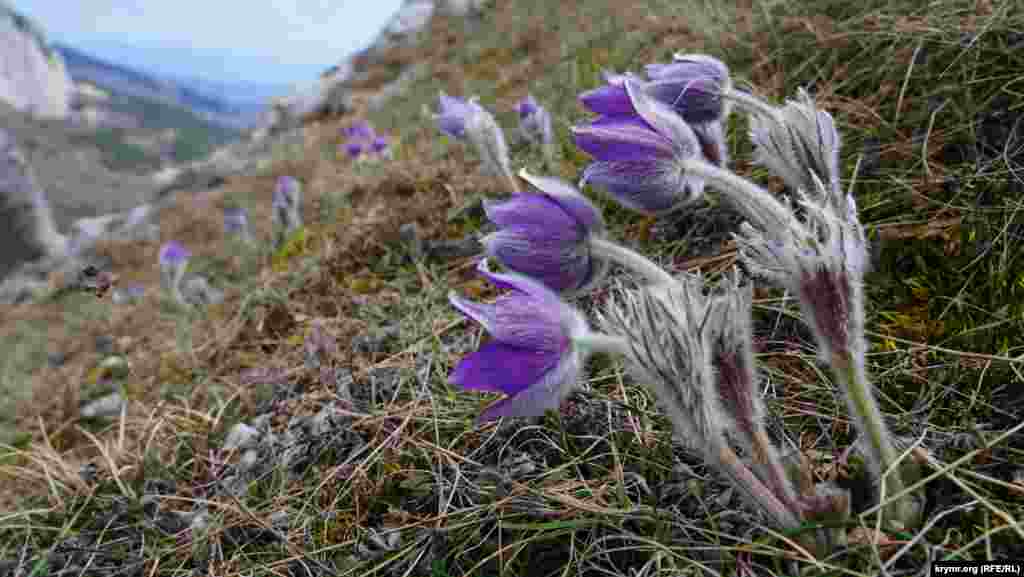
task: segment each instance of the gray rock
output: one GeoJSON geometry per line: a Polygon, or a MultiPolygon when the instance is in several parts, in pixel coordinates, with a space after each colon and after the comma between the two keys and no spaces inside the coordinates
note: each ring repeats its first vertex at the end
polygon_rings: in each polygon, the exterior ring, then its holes
{"type": "Polygon", "coordinates": [[[0,129],[0,244],[5,248],[0,253],[0,279],[6,278],[16,267],[25,262],[64,255],[68,239],[57,232],[46,195],[36,181],[35,174],[11,135],[5,129],[0,129]]]}
{"type": "Polygon", "coordinates": [[[257,446],[261,434],[258,429],[243,423],[237,423],[229,432],[222,447],[224,451],[243,450],[251,449],[257,446]]]}
{"type": "Polygon", "coordinates": [[[51,48],[41,30],[23,16],[4,4],[0,4],[0,46],[4,46],[0,58],[0,99],[9,103],[19,110],[43,117],[63,118],[68,115],[73,86],[60,54],[51,48]]]}
{"type": "Polygon", "coordinates": [[[238,466],[240,473],[245,474],[252,474],[260,464],[260,454],[258,450],[254,449],[250,449],[245,451],[239,461],[238,466]]]}
{"type": "Polygon", "coordinates": [[[120,393],[113,393],[87,403],[80,408],[80,416],[84,418],[106,418],[118,416],[126,403],[120,393]]]}
{"type": "Polygon", "coordinates": [[[197,306],[204,306],[221,303],[224,299],[224,295],[223,291],[212,287],[204,277],[197,275],[193,275],[186,278],[182,284],[181,292],[185,302],[197,306]]]}
{"type": "Polygon", "coordinates": [[[95,347],[97,352],[101,355],[109,355],[114,353],[114,339],[109,335],[100,335],[95,338],[95,347]]]}

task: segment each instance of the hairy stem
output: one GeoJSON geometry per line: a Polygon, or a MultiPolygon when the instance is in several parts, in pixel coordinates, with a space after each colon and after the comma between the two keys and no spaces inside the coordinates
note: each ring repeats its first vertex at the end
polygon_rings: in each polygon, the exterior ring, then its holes
{"type": "Polygon", "coordinates": [[[666,271],[645,256],[621,245],[602,239],[591,239],[590,244],[593,255],[619,264],[645,277],[655,284],[674,283],[675,279],[666,271]]]}

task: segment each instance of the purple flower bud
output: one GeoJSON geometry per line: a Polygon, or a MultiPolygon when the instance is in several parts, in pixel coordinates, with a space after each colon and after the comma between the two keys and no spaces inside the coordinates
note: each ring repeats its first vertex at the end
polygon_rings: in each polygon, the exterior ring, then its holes
{"type": "Polygon", "coordinates": [[[389,145],[388,140],[385,136],[378,136],[373,140],[372,145],[372,150],[376,153],[380,153],[386,149],[389,145]]]}
{"type": "Polygon", "coordinates": [[[516,108],[521,121],[522,120],[536,113],[539,107],[536,101],[529,93],[525,98],[519,101],[516,108]]]}
{"type": "Polygon", "coordinates": [[[595,157],[597,161],[584,170],[581,186],[590,181],[605,186],[621,204],[638,211],[651,214],[666,212],[695,199],[703,192],[703,180],[687,174],[679,161],[701,156],[702,147],[694,131],[667,106],[646,94],[640,84],[626,77],[623,85],[630,99],[633,113],[629,116],[609,116],[571,130],[577,145],[595,157]]]}
{"type": "Polygon", "coordinates": [[[227,233],[245,235],[248,231],[248,225],[247,212],[244,208],[238,207],[228,207],[224,209],[224,228],[227,233]]]}
{"type": "Polygon", "coordinates": [[[601,214],[590,201],[569,184],[558,179],[534,176],[521,169],[520,176],[539,190],[541,194],[527,193],[516,194],[507,201],[486,203],[484,208],[489,219],[498,226],[498,231],[486,236],[481,241],[489,255],[499,260],[507,268],[539,280],[552,290],[570,293],[583,291],[604,276],[606,269],[605,261],[592,258],[589,240],[596,235],[603,235],[605,227],[601,214]]]}
{"type": "Polygon", "coordinates": [[[363,151],[363,146],[361,142],[350,141],[345,144],[345,150],[347,154],[350,158],[358,158],[363,151]]]}
{"type": "Polygon", "coordinates": [[[299,183],[294,177],[288,176],[280,176],[277,181],[272,200],[272,205],[291,205],[299,188],[299,183]]]}
{"type": "MultiPolygon", "coordinates": [[[[542,144],[546,147],[550,147],[553,143],[553,132],[550,114],[533,99],[532,95],[528,95],[517,106],[520,119],[520,131],[524,138],[529,141],[542,144]]],[[[551,150],[544,151],[550,154],[551,150]]]]}
{"type": "Polygon", "coordinates": [[[722,119],[729,113],[722,97],[723,92],[731,88],[731,83],[728,67],[720,61],[710,56],[699,54],[676,54],[671,64],[650,64],[646,66],[646,72],[651,81],[644,86],[651,96],[669,105],[688,122],[703,123],[722,119]]]}
{"type": "Polygon", "coordinates": [[[164,244],[159,251],[159,262],[162,267],[167,266],[179,266],[185,262],[190,258],[191,254],[185,247],[176,241],[172,240],[164,244]]]}
{"type": "Polygon", "coordinates": [[[455,138],[462,139],[465,135],[466,124],[470,118],[480,108],[472,100],[468,101],[459,98],[447,96],[443,91],[439,96],[440,112],[434,116],[439,129],[443,132],[455,138]]]}
{"type": "Polygon", "coordinates": [[[492,273],[484,259],[477,269],[494,284],[512,291],[501,297],[491,306],[462,299],[453,293],[449,295],[450,302],[465,315],[480,323],[492,336],[492,340],[462,360],[450,376],[450,382],[466,389],[505,393],[507,397],[489,406],[479,418],[482,423],[501,417],[541,416],[548,409],[556,409],[578,379],[585,361],[584,354],[573,342],[574,337],[585,335],[588,331],[585,319],[579,312],[562,302],[558,296],[540,283],[522,275],[492,273]]]}
{"type": "Polygon", "coordinates": [[[191,254],[185,247],[176,241],[172,240],[164,244],[159,251],[159,263],[162,288],[172,293],[176,300],[183,301],[179,288],[181,280],[184,275],[187,264],[191,254]]]}
{"type": "Polygon", "coordinates": [[[372,140],[375,136],[375,132],[367,120],[358,120],[349,127],[344,130],[345,135],[353,139],[357,139],[372,140]]]}

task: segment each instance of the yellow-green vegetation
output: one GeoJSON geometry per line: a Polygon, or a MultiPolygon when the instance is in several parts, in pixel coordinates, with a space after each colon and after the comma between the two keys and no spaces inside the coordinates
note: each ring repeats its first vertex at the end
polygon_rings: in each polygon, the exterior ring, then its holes
{"type": "MultiPolygon", "coordinates": [[[[489,2],[483,22],[467,27],[437,15],[415,54],[430,70],[369,120],[382,131],[402,135],[401,157],[353,170],[347,160],[321,152],[351,117],[308,126],[307,157],[289,156],[263,174],[229,183],[230,194],[242,194],[259,240],[270,239],[270,191],[278,174],[302,179],[307,236],[295,237],[257,272],[242,276],[199,211],[183,211],[166,229],[196,252],[203,274],[229,291],[224,304],[190,318],[191,350],[176,351],[174,320],[139,307],[84,320],[71,307],[22,333],[3,333],[2,348],[16,353],[3,372],[4,388],[32,390],[5,420],[19,427],[0,463],[5,513],[0,513],[0,557],[44,576],[77,564],[85,575],[114,566],[148,575],[428,575],[432,577],[520,575],[919,575],[931,560],[1010,561],[1010,552],[1024,550],[1024,410],[1021,192],[1024,188],[1024,10],[1014,2],[788,0],[726,6],[719,2],[651,1],[641,9],[609,0],[489,2]],[[857,436],[830,374],[818,364],[794,299],[761,287],[755,295],[755,336],[774,437],[804,460],[797,470],[807,482],[832,481],[852,491],[853,519],[843,528],[848,544],[827,558],[809,559],[798,535],[768,532],[673,433],[644,383],[630,380],[616,359],[596,357],[585,381],[557,414],[479,426],[473,421],[489,398],[448,385],[448,375],[461,357],[479,346],[482,333],[448,306],[449,290],[483,301],[498,293],[473,275],[473,258],[413,257],[400,240],[400,226],[415,222],[423,239],[438,243],[480,233],[486,225],[462,209],[473,196],[507,193],[477,172],[479,160],[458,142],[444,142],[421,110],[435,107],[438,92],[479,98],[510,134],[515,125],[514,102],[530,92],[551,111],[558,140],[556,166],[544,171],[540,151],[512,146],[513,167],[576,180],[589,159],[573,146],[567,127],[586,118],[575,97],[599,83],[602,68],[622,72],[669,60],[674,52],[707,52],[729,64],[736,78],[779,102],[805,85],[836,119],[842,138],[843,185],[854,190],[875,253],[866,284],[870,378],[898,446],[920,465],[924,523],[903,533],[876,530],[878,503],[855,445],[857,436]],[[82,427],[54,396],[58,382],[77,387],[102,360],[84,342],[100,333],[134,339],[122,352],[131,365],[131,404],[125,418],[82,427]],[[232,428],[263,414],[273,434],[294,443],[257,457],[266,467],[237,495],[213,490],[231,476],[244,452],[219,452],[232,428]],[[44,370],[42,348],[67,347],[77,354],[64,368],[44,370]],[[308,353],[314,325],[337,346],[308,353]],[[334,407],[337,425],[323,430],[313,425],[324,407],[334,407]],[[67,548],[73,536],[95,557],[75,557],[67,548]],[[56,318],[77,325],[56,331],[56,318]]],[[[587,188],[608,222],[609,233],[674,271],[701,269],[712,278],[735,261],[731,237],[740,219],[715,198],[675,216],[643,220],[587,188]]],[[[730,127],[730,152],[736,171],[779,188],[763,169],[752,166],[742,117],[730,127]]],[[[577,304],[589,311],[606,296],[600,289],[577,304]]],[[[138,268],[156,265],[147,252],[138,268]]]]}

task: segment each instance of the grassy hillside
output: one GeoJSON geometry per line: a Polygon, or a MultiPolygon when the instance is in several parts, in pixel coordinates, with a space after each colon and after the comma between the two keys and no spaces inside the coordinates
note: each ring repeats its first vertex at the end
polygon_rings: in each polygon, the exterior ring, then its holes
{"type": "MultiPolygon", "coordinates": [[[[87,562],[73,547],[94,552],[87,575],[129,566],[145,574],[460,575],[921,575],[933,560],[1007,561],[1024,546],[1022,331],[1024,320],[1020,201],[1024,160],[1022,9],[1011,3],[962,1],[849,3],[836,0],[740,3],[652,1],[639,6],[604,0],[567,3],[497,0],[478,25],[435,16],[420,46],[393,50],[358,89],[356,115],[306,125],[302,147],[282,147],[278,161],[266,172],[231,179],[222,189],[180,198],[161,220],[161,241],[179,240],[195,253],[189,266],[228,291],[226,301],[196,314],[179,311],[158,294],[157,244],[112,242],[103,249],[122,281],[150,288],[140,305],[116,305],[86,293],[1,312],[0,347],[9,352],[0,371],[11,444],[0,469],[6,513],[0,513],[0,559],[25,559],[37,576],[87,562]],[[755,295],[755,333],[773,435],[807,459],[807,475],[854,489],[850,544],[812,562],[791,536],[768,530],[745,512],[740,499],[673,431],[646,384],[631,379],[618,361],[602,355],[591,361],[585,382],[556,415],[477,426],[473,422],[490,396],[450,385],[447,376],[485,335],[448,305],[449,291],[487,302],[498,294],[474,274],[473,256],[445,257],[444,246],[492,229],[466,203],[507,192],[501,182],[478,174],[480,159],[463,145],[441,137],[422,107],[436,108],[438,92],[479,99],[511,136],[517,119],[513,105],[529,92],[552,111],[558,144],[555,166],[546,170],[536,149],[513,145],[512,165],[576,181],[590,159],[573,145],[568,128],[588,118],[576,96],[601,84],[601,69],[640,71],[645,63],[668,61],[674,52],[707,52],[728,63],[737,82],[780,102],[805,85],[839,124],[844,187],[853,187],[874,253],[866,285],[869,372],[887,422],[904,446],[923,448],[925,523],[905,531],[875,531],[874,502],[847,451],[858,439],[830,375],[818,364],[795,300],[765,285],[755,295]],[[224,206],[247,206],[257,239],[268,240],[274,179],[287,173],[302,180],[306,236],[285,251],[243,250],[225,241],[220,219],[224,206]],[[425,67],[404,95],[367,118],[398,141],[391,162],[357,165],[336,153],[339,129],[365,114],[365,100],[405,62],[425,67]],[[259,454],[263,472],[237,496],[211,489],[232,479],[241,455],[219,451],[233,426],[261,415],[285,446],[279,453],[259,454]],[[77,402],[108,386],[95,367],[109,353],[129,359],[125,413],[109,419],[80,419],[77,402]],[[313,364],[306,353],[315,323],[338,346],[313,364]],[[431,250],[415,252],[401,239],[412,222],[431,250]],[[336,408],[336,427],[317,417],[326,405],[336,408]]],[[[737,216],[713,193],[694,209],[656,220],[638,218],[589,187],[584,191],[602,210],[611,236],[676,272],[699,270],[714,279],[734,263],[737,216]]],[[[780,191],[780,183],[752,164],[745,117],[733,116],[728,141],[734,170],[780,191]]],[[[589,314],[602,303],[608,286],[576,302],[589,314]]]]}

